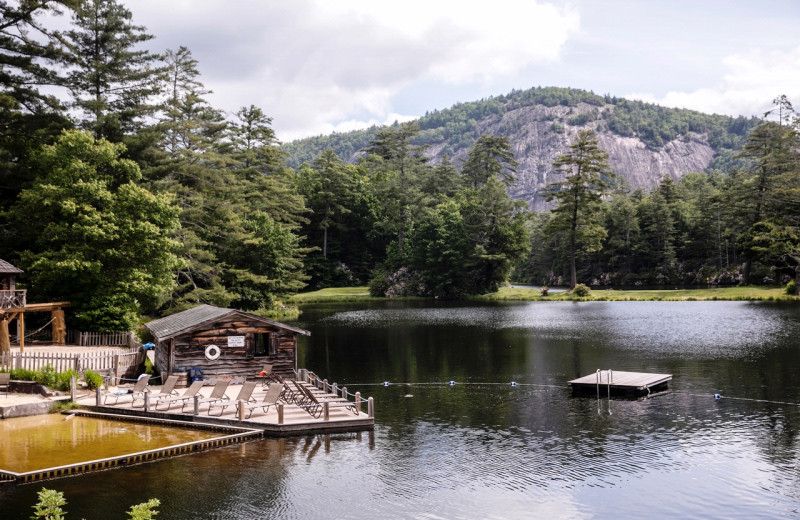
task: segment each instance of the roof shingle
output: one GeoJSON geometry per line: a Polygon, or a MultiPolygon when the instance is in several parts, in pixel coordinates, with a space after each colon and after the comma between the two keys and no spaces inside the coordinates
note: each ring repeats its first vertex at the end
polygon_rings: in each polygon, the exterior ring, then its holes
{"type": "Polygon", "coordinates": [[[233,309],[217,307],[206,304],[149,322],[145,325],[155,338],[161,340],[171,337],[200,325],[231,314],[239,314],[264,323],[293,331],[305,335],[310,335],[308,331],[233,309]]]}

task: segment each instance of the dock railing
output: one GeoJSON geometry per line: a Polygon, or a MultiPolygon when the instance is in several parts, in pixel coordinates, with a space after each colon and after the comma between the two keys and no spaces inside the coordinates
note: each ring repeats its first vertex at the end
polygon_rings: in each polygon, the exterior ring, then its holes
{"type": "Polygon", "coordinates": [[[367,413],[370,418],[374,418],[374,401],[373,396],[363,400],[360,392],[351,393],[347,391],[347,387],[339,387],[337,383],[330,384],[327,379],[322,379],[312,372],[305,369],[300,369],[295,372],[297,379],[301,382],[310,384],[323,391],[348,400],[353,399],[353,404],[358,412],[361,413],[362,404],[367,403],[367,413]]]}

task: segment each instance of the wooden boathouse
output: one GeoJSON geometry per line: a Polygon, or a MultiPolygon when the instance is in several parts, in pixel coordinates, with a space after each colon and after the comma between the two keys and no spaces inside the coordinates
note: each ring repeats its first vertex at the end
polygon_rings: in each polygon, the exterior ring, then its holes
{"type": "Polygon", "coordinates": [[[297,334],[310,335],[309,331],[274,321],[238,310],[207,305],[206,304],[147,323],[146,327],[154,337],[155,348],[154,363],[156,369],[164,376],[200,368],[204,380],[228,379],[252,377],[258,374],[264,365],[271,364],[273,373],[289,378],[294,378],[297,365],[297,334]]]}

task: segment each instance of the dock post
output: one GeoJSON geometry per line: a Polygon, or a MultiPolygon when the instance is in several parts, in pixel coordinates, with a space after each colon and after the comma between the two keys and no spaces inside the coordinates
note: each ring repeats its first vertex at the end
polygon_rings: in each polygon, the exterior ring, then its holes
{"type": "Polygon", "coordinates": [[[193,410],[193,415],[197,416],[198,414],[199,416],[199,406],[200,396],[196,394],[193,398],[193,405],[194,403],[193,410]]]}
{"type": "Polygon", "coordinates": [[[338,385],[335,381],[332,386],[332,393],[337,396],[339,395],[339,392],[338,385]]]}
{"type": "Polygon", "coordinates": [[[342,387],[341,392],[341,397],[345,398],[346,399],[348,394],[347,389],[347,387],[342,387]]]}
{"type": "Polygon", "coordinates": [[[374,401],[373,397],[369,397],[368,400],[368,415],[370,418],[374,418],[374,401]]]}
{"type": "Polygon", "coordinates": [[[76,376],[72,375],[70,378],[70,399],[74,404],[76,397],[76,376]]]}
{"type": "Polygon", "coordinates": [[[150,392],[145,390],[144,395],[144,403],[143,408],[144,412],[149,413],[150,411],[150,392]]]}
{"type": "Polygon", "coordinates": [[[359,414],[361,413],[361,393],[357,391],[355,394],[355,403],[356,409],[359,414]]]}
{"type": "Polygon", "coordinates": [[[330,418],[330,403],[326,400],[323,404],[323,420],[327,422],[330,418]]]}
{"type": "Polygon", "coordinates": [[[284,422],[284,405],[283,403],[279,403],[277,404],[278,424],[283,424],[284,422]]]}
{"type": "Polygon", "coordinates": [[[96,399],[96,406],[99,407],[101,406],[102,396],[102,392],[100,388],[99,387],[95,389],[96,399]]]}
{"type": "Polygon", "coordinates": [[[328,380],[327,379],[323,379],[322,383],[322,387],[323,391],[328,392],[329,388],[328,380]]]}
{"type": "Polygon", "coordinates": [[[237,404],[238,420],[240,421],[244,421],[244,401],[242,400],[238,400],[237,404]]]}

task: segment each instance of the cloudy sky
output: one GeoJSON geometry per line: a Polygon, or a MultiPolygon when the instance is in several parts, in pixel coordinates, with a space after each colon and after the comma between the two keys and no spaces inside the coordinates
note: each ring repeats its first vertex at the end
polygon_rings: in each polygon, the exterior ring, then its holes
{"type": "Polygon", "coordinates": [[[432,110],[535,86],[573,87],[713,113],[761,115],[776,95],[785,94],[800,106],[800,3],[796,0],[552,0],[493,0],[489,1],[409,0],[391,2],[376,0],[123,0],[137,22],[157,38],[150,45],[157,52],[186,45],[197,59],[205,86],[215,92],[209,99],[215,106],[232,113],[241,106],[256,104],[273,118],[273,126],[282,141],[419,117],[432,110]]]}

